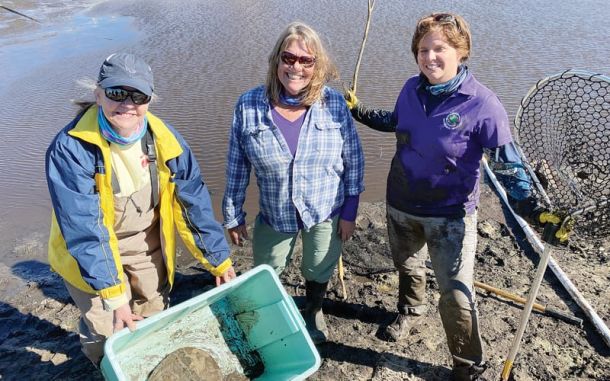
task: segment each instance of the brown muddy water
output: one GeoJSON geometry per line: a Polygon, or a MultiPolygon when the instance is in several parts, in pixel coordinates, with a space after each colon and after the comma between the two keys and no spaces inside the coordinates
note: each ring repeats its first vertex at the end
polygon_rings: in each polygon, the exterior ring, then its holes
{"type": "MultiPolygon", "coordinates": [[[[45,259],[50,207],[44,174],[44,154],[50,139],[75,115],[71,100],[87,98],[88,92],[79,87],[77,80],[85,77],[94,78],[103,59],[114,51],[131,51],[144,56],[154,69],[159,100],[151,106],[151,111],[176,127],[185,137],[195,152],[212,195],[218,219],[224,184],[225,156],[233,106],[239,95],[264,80],[268,54],[280,32],[287,23],[298,19],[308,23],[321,33],[341,72],[341,80],[331,84],[339,88],[350,82],[360,45],[367,12],[367,1],[220,0],[74,1],[4,1],[3,5],[19,10],[41,21],[37,24],[0,9],[0,195],[0,261],[9,265],[27,258],[45,259]]],[[[605,0],[478,1],[460,2],[446,0],[419,2],[392,0],[378,0],[376,6],[359,76],[359,97],[365,104],[391,109],[404,80],[418,72],[409,48],[414,22],[421,16],[438,10],[461,13],[471,24],[474,48],[469,65],[476,77],[499,95],[511,118],[516,114],[520,100],[539,79],[571,68],[586,69],[610,75],[610,24],[610,8],[605,0]]],[[[366,190],[361,199],[367,201],[383,200],[385,180],[395,138],[358,126],[366,156],[366,190]]],[[[247,202],[250,219],[257,213],[256,186],[252,181],[247,202]]]]}

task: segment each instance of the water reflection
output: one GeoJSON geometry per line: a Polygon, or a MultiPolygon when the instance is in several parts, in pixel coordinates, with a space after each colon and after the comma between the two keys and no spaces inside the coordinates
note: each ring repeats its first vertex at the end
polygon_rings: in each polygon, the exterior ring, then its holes
{"type": "MultiPolygon", "coordinates": [[[[10,252],[15,241],[35,231],[46,232],[49,219],[49,204],[44,176],[44,152],[52,136],[71,119],[75,111],[69,100],[84,96],[74,81],[85,76],[94,77],[105,56],[118,49],[141,53],[153,66],[160,100],[151,106],[152,111],[177,128],[191,145],[200,163],[218,212],[224,186],[224,168],[227,140],[234,103],[242,92],[263,82],[267,66],[267,57],[277,36],[287,23],[298,19],[310,24],[322,33],[344,79],[332,85],[340,87],[350,81],[360,45],[367,12],[367,1],[329,0],[267,0],[149,1],[103,3],[72,21],[75,28],[55,25],[55,33],[37,34],[35,39],[5,35],[0,40],[0,66],[4,75],[0,93],[0,116],[3,138],[0,142],[0,213],[1,253],[10,252]]],[[[607,21],[610,11],[605,0],[591,0],[579,2],[546,0],[534,2],[523,0],[504,2],[483,1],[460,3],[449,1],[408,2],[397,0],[377,1],[359,77],[359,98],[368,105],[391,108],[406,78],[418,72],[409,48],[413,25],[419,17],[433,11],[453,11],[461,13],[471,23],[474,48],[469,66],[479,80],[498,93],[511,117],[516,113],[520,99],[538,79],[569,68],[582,68],[610,74],[610,46],[607,41],[610,31],[607,21]]],[[[385,179],[394,146],[394,138],[359,126],[366,157],[366,190],[363,200],[383,200],[385,179]]],[[[246,207],[252,218],[256,212],[255,186],[251,186],[246,207]]],[[[46,25],[54,25],[51,17],[46,25]]]]}

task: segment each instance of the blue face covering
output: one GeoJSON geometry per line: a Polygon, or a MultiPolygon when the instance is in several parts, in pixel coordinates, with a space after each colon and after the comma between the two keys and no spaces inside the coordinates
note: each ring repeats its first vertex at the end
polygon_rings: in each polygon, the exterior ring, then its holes
{"type": "Polygon", "coordinates": [[[279,102],[284,105],[291,106],[299,106],[301,105],[302,97],[300,96],[294,96],[288,95],[283,91],[281,91],[279,97],[279,102]]]}
{"type": "Polygon", "coordinates": [[[118,134],[112,127],[105,116],[101,107],[99,107],[98,112],[98,122],[101,132],[105,139],[112,143],[123,145],[128,145],[138,141],[143,137],[146,131],[147,125],[147,117],[145,117],[141,126],[133,134],[128,137],[123,137],[118,134]]]}
{"type": "Polygon", "coordinates": [[[442,95],[447,95],[455,92],[462,83],[466,77],[469,69],[465,65],[461,65],[458,67],[458,71],[457,75],[450,80],[446,82],[439,84],[432,85],[428,81],[424,76],[425,89],[430,93],[435,96],[442,95]]]}

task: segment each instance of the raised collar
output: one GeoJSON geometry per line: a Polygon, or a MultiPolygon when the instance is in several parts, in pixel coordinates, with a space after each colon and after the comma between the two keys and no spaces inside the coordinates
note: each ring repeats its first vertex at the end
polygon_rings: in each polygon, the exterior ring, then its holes
{"type": "MultiPolygon", "coordinates": [[[[155,141],[164,143],[162,144],[156,144],[157,152],[159,156],[165,160],[173,159],[183,153],[183,149],[175,136],[165,124],[162,120],[158,118],[151,113],[147,111],[148,124],[153,134],[155,141]]],[[[109,148],[109,142],[104,138],[99,129],[97,118],[98,106],[94,105],[87,110],[78,122],[75,127],[68,132],[70,135],[97,146],[104,150],[109,148]]]]}

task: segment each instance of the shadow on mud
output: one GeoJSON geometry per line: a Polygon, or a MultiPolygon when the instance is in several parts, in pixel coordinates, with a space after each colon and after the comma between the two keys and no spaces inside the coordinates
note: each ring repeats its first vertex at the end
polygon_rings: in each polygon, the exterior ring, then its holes
{"type": "Polygon", "coordinates": [[[36,288],[42,292],[44,296],[65,304],[71,303],[73,304],[62,279],[55,273],[51,270],[49,265],[37,260],[29,260],[15,263],[11,269],[13,274],[27,282],[28,288],[36,288]]]}
{"type": "MultiPolygon", "coordinates": [[[[40,380],[103,380],[102,375],[81,352],[78,334],[62,327],[69,321],[78,319],[78,314],[61,278],[51,270],[48,264],[35,260],[28,260],[14,264],[9,271],[18,278],[14,284],[7,285],[11,290],[0,303],[0,380],[11,380],[35,379],[40,380]]],[[[186,274],[178,273],[171,296],[174,305],[201,293],[214,286],[214,277],[198,269],[185,269],[186,274]]]]}
{"type": "Polygon", "coordinates": [[[3,293],[5,299],[0,302],[0,376],[3,380],[43,379],[62,380],[102,380],[101,375],[80,351],[80,343],[77,334],[64,328],[66,322],[74,318],[73,307],[68,305],[72,302],[61,278],[51,271],[48,264],[35,260],[26,260],[13,265],[9,271],[17,278],[8,279],[7,290],[11,293],[3,293]]]}
{"type": "Polygon", "coordinates": [[[85,357],[80,350],[80,345],[77,335],[62,328],[44,319],[37,317],[31,313],[23,314],[7,303],[0,302],[0,317],[2,321],[0,332],[0,373],[3,380],[21,380],[25,379],[54,380],[102,380],[101,375],[85,357]]]}
{"type": "Polygon", "coordinates": [[[432,381],[451,378],[451,371],[446,367],[402,357],[388,352],[378,352],[374,350],[356,347],[334,342],[327,342],[316,347],[323,359],[331,359],[339,363],[346,362],[368,367],[375,369],[375,373],[383,372],[383,367],[395,372],[402,372],[415,375],[425,380],[432,381]]]}

